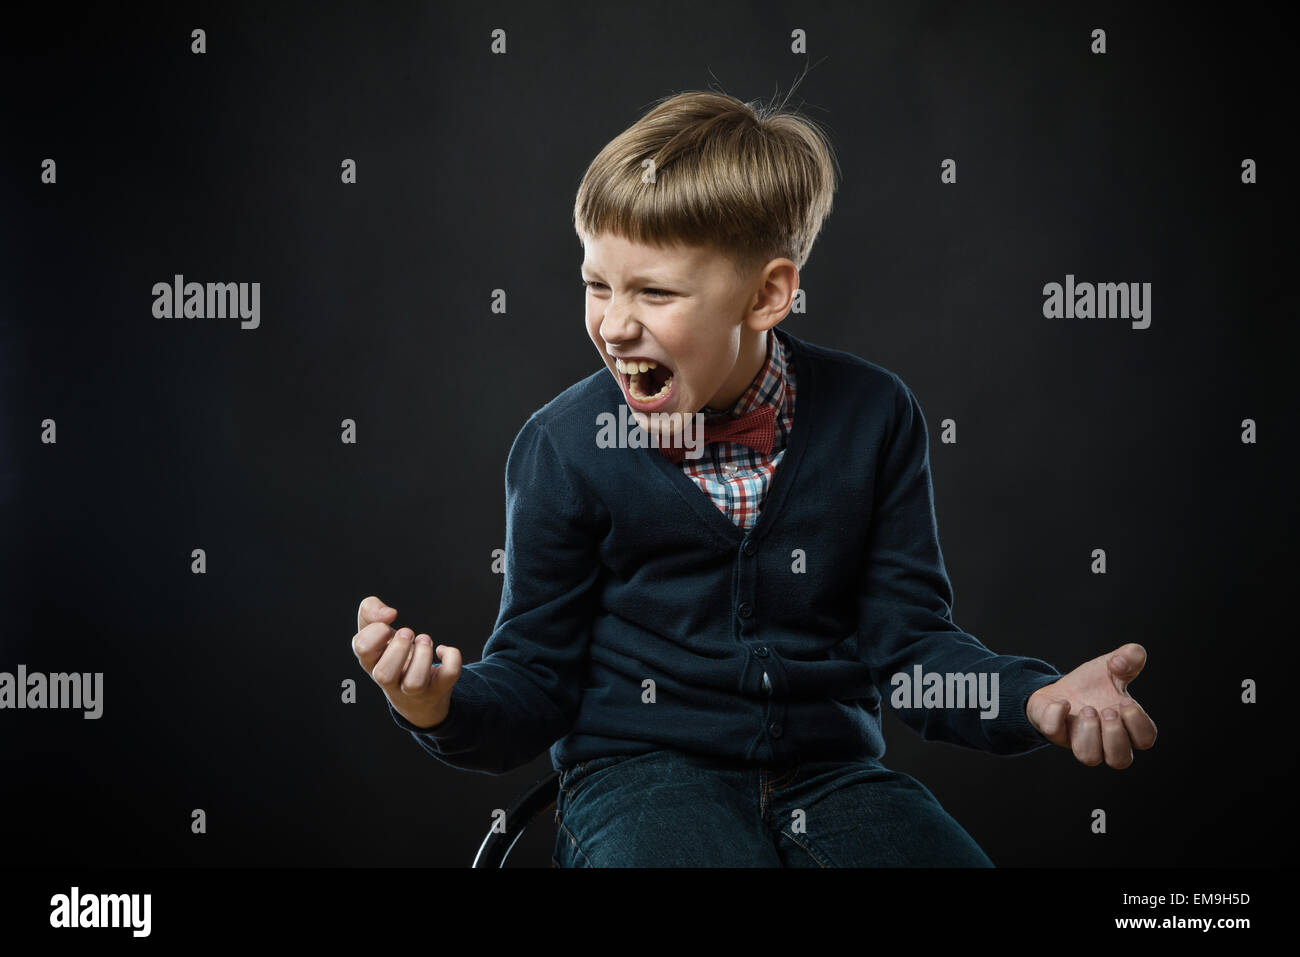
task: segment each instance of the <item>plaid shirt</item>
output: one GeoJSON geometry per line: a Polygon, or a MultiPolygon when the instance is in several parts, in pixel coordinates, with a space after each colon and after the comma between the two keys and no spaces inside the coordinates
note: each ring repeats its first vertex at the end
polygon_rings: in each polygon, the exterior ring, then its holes
{"type": "Polygon", "coordinates": [[[770,454],[764,455],[743,444],[727,442],[711,443],[705,446],[703,455],[697,459],[684,458],[679,466],[712,500],[722,512],[742,529],[747,530],[755,525],[774,472],[784,456],[795,410],[795,379],[784,349],[777,336],[769,330],[767,358],[751,385],[730,409],[721,412],[705,408],[706,416],[720,415],[737,416],[765,404],[777,407],[774,444],[770,454]]]}

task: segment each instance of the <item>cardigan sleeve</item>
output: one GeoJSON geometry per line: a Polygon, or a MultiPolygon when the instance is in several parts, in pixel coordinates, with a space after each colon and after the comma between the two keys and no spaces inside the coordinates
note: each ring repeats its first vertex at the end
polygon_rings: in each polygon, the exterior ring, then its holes
{"type": "Polygon", "coordinates": [[[878,691],[902,720],[927,740],[938,740],[998,754],[1025,753],[1050,744],[1027,720],[1025,705],[1033,691],[1060,678],[1058,670],[1038,658],[997,655],[952,622],[953,592],[940,549],[931,478],[927,426],[916,396],[896,375],[892,427],[879,454],[871,526],[864,565],[860,610],[861,649],[878,691]],[[918,665],[923,675],[939,673],[947,685],[948,675],[985,674],[991,691],[993,676],[997,676],[996,716],[982,717],[979,704],[948,708],[914,706],[922,699],[905,696],[901,674],[914,685],[918,665]]]}
{"type": "MultiPolygon", "coordinates": [[[[462,665],[446,719],[431,730],[415,727],[388,704],[394,722],[412,734],[423,749],[450,766],[497,775],[527,763],[566,734],[574,722],[581,697],[591,631],[594,589],[599,574],[598,545],[589,502],[580,493],[537,415],[529,418],[513,443],[506,464],[506,527],[503,590],[498,617],[479,661],[462,665]]],[[[455,639],[439,635],[434,642],[455,644],[455,639]]]]}

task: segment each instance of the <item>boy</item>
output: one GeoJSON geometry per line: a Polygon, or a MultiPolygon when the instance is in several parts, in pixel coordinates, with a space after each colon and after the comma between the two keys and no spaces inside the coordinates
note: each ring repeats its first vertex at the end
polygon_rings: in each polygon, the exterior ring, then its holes
{"type": "Polygon", "coordinates": [[[952,593],[936,535],[926,422],[914,394],[896,375],[858,357],[808,343],[775,327],[788,313],[813,241],[830,210],[835,181],[830,143],[815,125],[797,115],[753,108],[723,94],[694,92],[667,98],[604,148],[586,172],[575,202],[575,226],[585,248],[586,329],[605,366],[533,413],[507,457],[505,576],[499,616],[480,662],[462,666],[459,649],[392,626],[397,612],[372,596],[361,603],[353,652],[386,694],[393,719],[427,751],[451,766],[497,774],[523,765],[548,746],[560,778],[554,863],[564,866],[807,866],[992,865],[983,851],[920,783],[882,766],[881,697],[921,736],[1009,756],[1055,742],[1084,762],[1122,768],[1155,740],[1155,726],[1124,688],[1145,665],[1145,650],[1131,642],[1064,675],[1040,659],[995,655],[951,620],[952,593]]]}

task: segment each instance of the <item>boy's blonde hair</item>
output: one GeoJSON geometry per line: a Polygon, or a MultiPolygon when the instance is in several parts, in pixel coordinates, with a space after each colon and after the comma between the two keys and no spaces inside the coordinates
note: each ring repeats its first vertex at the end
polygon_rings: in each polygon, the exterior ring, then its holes
{"type": "Polygon", "coordinates": [[[634,242],[660,247],[679,243],[710,246],[731,256],[741,277],[772,258],[786,257],[802,268],[831,206],[839,169],[828,135],[813,121],[796,112],[742,101],[722,93],[695,91],[668,96],[611,141],[594,158],[580,183],[574,206],[574,226],[580,238],[609,233],[634,242]],[[653,160],[654,182],[643,182],[644,160],[653,160]]]}

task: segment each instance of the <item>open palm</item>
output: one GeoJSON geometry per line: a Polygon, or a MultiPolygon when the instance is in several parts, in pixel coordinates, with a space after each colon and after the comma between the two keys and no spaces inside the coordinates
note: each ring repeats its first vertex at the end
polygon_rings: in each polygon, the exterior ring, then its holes
{"type": "Polygon", "coordinates": [[[1126,691],[1127,686],[1142,671],[1147,659],[1146,650],[1138,643],[1128,643],[1110,653],[1101,655],[1079,666],[1053,683],[1040,688],[1031,695],[1026,706],[1026,715],[1031,724],[1052,743],[1070,748],[1081,763],[1092,767],[1104,761],[1113,768],[1124,769],[1133,762],[1133,748],[1147,750],[1154,744],[1157,734],[1156,725],[1141,707],[1126,691]]]}

